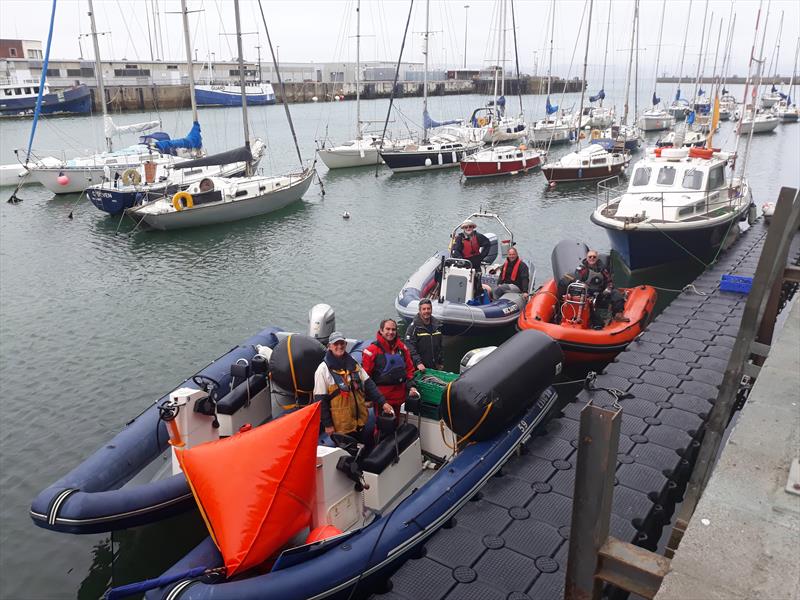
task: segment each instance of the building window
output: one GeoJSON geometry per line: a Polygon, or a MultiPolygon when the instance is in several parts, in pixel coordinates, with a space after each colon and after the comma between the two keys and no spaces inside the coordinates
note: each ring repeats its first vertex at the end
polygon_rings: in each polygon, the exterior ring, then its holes
{"type": "Polygon", "coordinates": [[[16,48],[9,48],[9,57],[17,57],[17,52],[16,48]]]}
{"type": "Polygon", "coordinates": [[[47,69],[46,74],[49,77],[59,77],[61,76],[60,69],[47,69]]]}
{"type": "Polygon", "coordinates": [[[166,68],[168,70],[178,70],[178,66],[176,65],[167,65],[166,68]]]}
{"type": "Polygon", "coordinates": [[[138,69],[138,65],[134,64],[127,64],[123,66],[126,69],[138,69]]]}
{"type": "Polygon", "coordinates": [[[122,77],[145,76],[150,76],[150,69],[137,69],[126,68],[124,69],[115,69],[114,72],[115,77],[122,77]]]}
{"type": "Polygon", "coordinates": [[[43,56],[42,51],[37,49],[29,49],[27,54],[29,59],[41,59],[43,56]]]}

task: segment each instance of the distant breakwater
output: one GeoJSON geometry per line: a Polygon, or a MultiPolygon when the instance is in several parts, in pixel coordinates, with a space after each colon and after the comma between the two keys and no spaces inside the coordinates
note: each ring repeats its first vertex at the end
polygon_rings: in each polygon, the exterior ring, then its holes
{"type": "MultiPolygon", "coordinates": [[[[679,81],[683,83],[690,83],[695,80],[695,76],[685,76],[681,78],[677,76],[662,76],[657,79],[657,83],[678,83],[679,81]]],[[[791,76],[765,77],[761,80],[762,85],[769,85],[774,84],[778,85],[785,84],[789,84],[791,80],[791,76]]],[[[735,76],[725,78],[727,84],[745,84],[747,81],[747,77],[735,76]]],[[[716,77],[701,77],[700,82],[706,84],[711,84],[716,82],[716,77]]],[[[795,81],[799,81],[796,75],[795,81]]]]}

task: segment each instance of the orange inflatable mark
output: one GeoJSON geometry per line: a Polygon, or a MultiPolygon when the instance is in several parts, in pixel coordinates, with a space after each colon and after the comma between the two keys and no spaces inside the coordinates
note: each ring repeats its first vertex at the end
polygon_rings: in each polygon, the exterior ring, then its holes
{"type": "Polygon", "coordinates": [[[224,439],[177,451],[179,461],[211,535],[223,557],[228,577],[255,567],[272,555],[299,532],[310,524],[315,491],[316,452],[320,423],[319,402],[264,425],[224,439]]]}

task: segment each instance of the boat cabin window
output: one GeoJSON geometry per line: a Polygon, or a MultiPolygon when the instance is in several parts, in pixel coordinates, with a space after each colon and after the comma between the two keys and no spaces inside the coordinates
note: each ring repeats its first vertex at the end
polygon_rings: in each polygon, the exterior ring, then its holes
{"type": "Polygon", "coordinates": [[[702,185],[703,177],[703,172],[699,170],[695,169],[690,169],[685,172],[683,179],[682,186],[687,189],[700,190],[702,185]]]}
{"type": "Polygon", "coordinates": [[[660,168],[657,178],[657,185],[673,185],[675,178],[675,167],[669,166],[665,166],[660,168]]]}
{"type": "Polygon", "coordinates": [[[713,190],[718,188],[724,185],[725,178],[724,171],[724,165],[720,165],[712,168],[709,172],[708,184],[707,185],[708,190],[713,190]]]}
{"type": "Polygon", "coordinates": [[[680,209],[678,213],[680,217],[683,217],[691,214],[695,211],[693,206],[688,206],[680,209]]]}
{"type": "Polygon", "coordinates": [[[640,186],[647,185],[649,181],[651,173],[651,168],[647,167],[639,167],[635,172],[633,177],[632,186],[640,186]]]}
{"type": "Polygon", "coordinates": [[[13,95],[13,92],[11,88],[7,88],[3,91],[6,96],[10,96],[13,95]]]}
{"type": "Polygon", "coordinates": [[[602,165],[606,163],[606,161],[605,157],[599,157],[601,158],[596,158],[592,160],[592,164],[595,165],[602,165]]]}

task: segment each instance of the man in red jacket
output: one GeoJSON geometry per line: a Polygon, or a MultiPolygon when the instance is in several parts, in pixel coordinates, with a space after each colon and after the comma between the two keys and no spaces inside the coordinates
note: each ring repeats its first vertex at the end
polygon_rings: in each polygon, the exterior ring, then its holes
{"type": "Polygon", "coordinates": [[[408,394],[417,395],[417,391],[413,384],[414,367],[410,352],[406,345],[397,337],[397,323],[392,318],[381,321],[376,339],[363,351],[362,360],[362,365],[367,374],[371,377],[386,401],[393,407],[396,421],[399,417],[400,407],[405,401],[408,394]]]}

